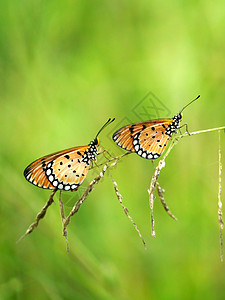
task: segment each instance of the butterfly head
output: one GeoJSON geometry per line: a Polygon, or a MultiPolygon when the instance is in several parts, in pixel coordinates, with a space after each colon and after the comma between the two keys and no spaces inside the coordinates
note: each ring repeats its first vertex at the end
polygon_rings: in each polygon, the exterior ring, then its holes
{"type": "Polygon", "coordinates": [[[179,121],[180,122],[183,117],[183,114],[181,113],[179,113],[175,115],[173,119],[179,121]]]}
{"type": "Polygon", "coordinates": [[[174,129],[179,128],[180,121],[182,120],[183,116],[183,114],[181,113],[176,114],[173,118],[173,120],[172,127],[174,127],[174,129]]]}
{"type": "Polygon", "coordinates": [[[93,145],[98,146],[99,146],[100,142],[100,139],[98,137],[93,140],[93,145]]]}

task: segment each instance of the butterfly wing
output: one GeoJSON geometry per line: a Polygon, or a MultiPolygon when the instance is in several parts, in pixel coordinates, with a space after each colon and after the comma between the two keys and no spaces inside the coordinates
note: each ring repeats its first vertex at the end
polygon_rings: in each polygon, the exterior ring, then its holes
{"type": "Polygon", "coordinates": [[[35,185],[42,188],[49,189],[71,190],[72,191],[77,190],[85,178],[87,174],[89,167],[89,161],[87,157],[89,146],[85,146],[81,147],[77,147],[57,152],[43,157],[37,160],[32,163],[25,169],[24,174],[25,178],[30,182],[35,185]]]}
{"type": "Polygon", "coordinates": [[[171,125],[173,121],[172,119],[165,119],[164,122],[159,123],[152,126],[148,126],[143,130],[137,134],[135,136],[133,140],[133,145],[135,150],[138,155],[144,158],[149,159],[156,159],[162,154],[171,138],[171,134],[167,134],[167,130],[171,125]]]}
{"type": "Polygon", "coordinates": [[[133,142],[134,136],[140,132],[148,126],[156,124],[160,119],[158,120],[154,120],[141,122],[127,125],[121,128],[114,133],[112,139],[113,137],[114,142],[116,142],[118,146],[128,151],[135,152],[134,145],[133,147],[133,142]]]}
{"type": "Polygon", "coordinates": [[[114,133],[112,137],[114,142],[116,142],[118,146],[128,151],[135,152],[133,145],[133,137],[141,130],[142,126],[140,126],[137,124],[131,124],[121,128],[114,133]]]}
{"type": "Polygon", "coordinates": [[[166,123],[169,122],[171,123],[171,119],[155,119],[157,120],[153,120],[136,123],[125,126],[116,131],[113,135],[113,139],[117,144],[119,146],[127,151],[136,152],[138,151],[135,149],[134,138],[136,136],[148,128],[154,132],[154,129],[159,126],[161,126],[166,123]]]}

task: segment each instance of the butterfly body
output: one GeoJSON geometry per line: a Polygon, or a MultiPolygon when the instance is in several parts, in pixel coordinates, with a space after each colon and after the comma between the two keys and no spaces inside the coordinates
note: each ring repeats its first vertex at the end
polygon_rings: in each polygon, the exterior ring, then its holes
{"type": "Polygon", "coordinates": [[[131,124],[123,127],[116,131],[113,135],[113,139],[117,144],[117,145],[126,150],[133,152],[135,152],[140,156],[146,159],[157,159],[162,154],[173,134],[176,132],[180,125],[180,122],[182,118],[182,114],[178,112],[173,118],[169,118],[152,120],[131,124]]]}

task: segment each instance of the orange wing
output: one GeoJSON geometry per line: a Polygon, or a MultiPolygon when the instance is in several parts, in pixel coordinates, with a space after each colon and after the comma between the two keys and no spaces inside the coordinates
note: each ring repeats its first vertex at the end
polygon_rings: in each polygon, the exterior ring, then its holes
{"type": "Polygon", "coordinates": [[[133,138],[136,134],[142,130],[142,126],[143,122],[141,123],[131,124],[123,127],[118,130],[114,133],[112,139],[113,137],[114,142],[116,142],[118,146],[119,146],[124,149],[133,152],[135,152],[135,150],[133,146],[133,138]]]}
{"type": "Polygon", "coordinates": [[[117,145],[126,150],[133,152],[137,152],[137,145],[135,149],[136,142],[134,145],[134,138],[140,133],[148,129],[154,133],[154,130],[158,131],[162,131],[161,129],[163,128],[164,132],[166,129],[173,121],[172,119],[155,119],[157,120],[153,120],[136,123],[125,126],[116,131],[113,135],[113,139],[117,144],[117,145]],[[167,127],[161,127],[164,126],[162,125],[167,126],[167,127]]]}
{"type": "Polygon", "coordinates": [[[25,178],[30,182],[35,185],[42,188],[49,189],[71,190],[72,191],[77,190],[85,178],[87,174],[89,167],[90,161],[88,155],[89,146],[84,146],[80,147],[76,147],[54,153],[43,157],[37,160],[32,163],[25,169],[24,174],[25,178]]]}
{"type": "Polygon", "coordinates": [[[162,154],[166,147],[172,135],[170,133],[170,135],[166,133],[167,128],[172,124],[173,120],[169,119],[169,120],[163,123],[157,124],[155,126],[147,127],[142,131],[135,136],[133,140],[133,143],[136,153],[140,156],[147,159],[156,159],[162,154]]]}

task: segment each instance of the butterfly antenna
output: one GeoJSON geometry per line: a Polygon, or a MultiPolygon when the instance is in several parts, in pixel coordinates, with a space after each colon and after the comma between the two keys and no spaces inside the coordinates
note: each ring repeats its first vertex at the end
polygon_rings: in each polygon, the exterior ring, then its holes
{"type": "Polygon", "coordinates": [[[188,103],[187,105],[183,107],[179,113],[180,113],[188,106],[195,101],[201,96],[199,94],[195,99],[188,103]]]}
{"type": "Polygon", "coordinates": [[[112,123],[115,119],[116,118],[111,119],[110,117],[108,120],[101,128],[98,132],[96,136],[96,138],[97,138],[101,131],[107,126],[112,123]]]}

